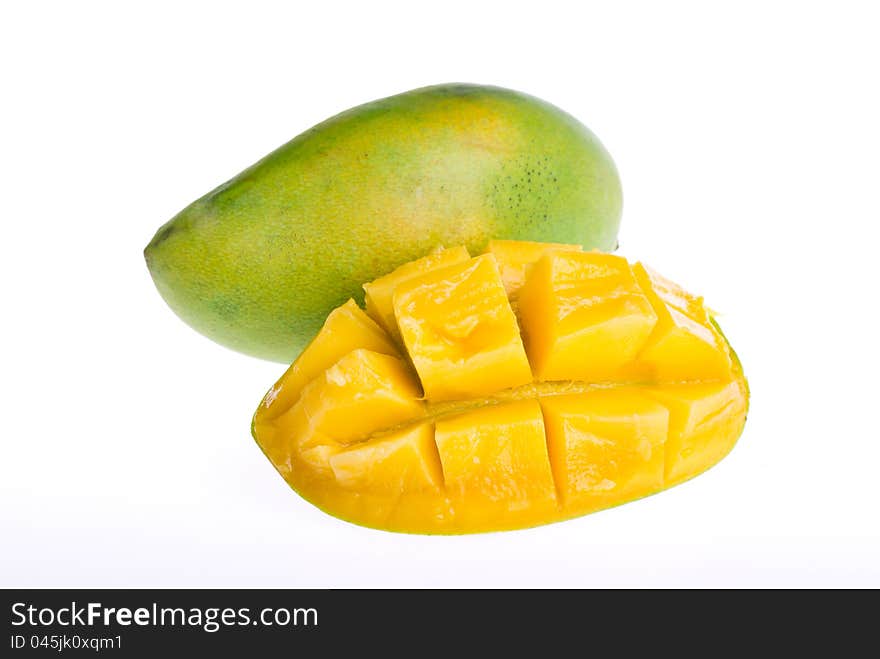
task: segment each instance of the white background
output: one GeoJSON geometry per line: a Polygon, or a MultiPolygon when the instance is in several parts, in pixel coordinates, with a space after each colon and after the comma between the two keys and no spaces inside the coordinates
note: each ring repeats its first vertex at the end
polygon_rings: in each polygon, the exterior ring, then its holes
{"type": "Polygon", "coordinates": [[[0,586],[880,586],[880,458],[877,261],[880,214],[880,19],[870,2],[651,3],[447,2],[438,3],[143,3],[6,3],[0,11],[0,190],[3,376],[0,475],[0,586]],[[280,479],[249,437],[249,421],[256,404],[284,367],[233,353],[206,340],[176,318],[155,291],[140,253],[157,228],[180,208],[309,126],[352,105],[419,86],[450,81],[490,83],[528,91],[568,110],[595,131],[617,161],[626,194],[620,253],[647,263],[709,299],[745,365],[754,397],[745,433],[734,453],[705,475],[661,495],[576,520],[526,531],[461,537],[405,536],[369,530],[338,521],[300,500],[280,479]]]}

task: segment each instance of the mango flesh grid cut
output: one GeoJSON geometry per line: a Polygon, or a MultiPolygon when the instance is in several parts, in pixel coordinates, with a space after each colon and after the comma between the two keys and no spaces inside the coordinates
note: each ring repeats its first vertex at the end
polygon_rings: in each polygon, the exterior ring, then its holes
{"type": "Polygon", "coordinates": [[[531,371],[515,316],[510,306],[495,259],[492,255],[483,255],[460,264],[433,271],[400,284],[393,294],[393,310],[405,348],[417,371],[428,400],[452,400],[491,394],[502,389],[515,387],[532,382],[531,371]]]}
{"type": "Polygon", "coordinates": [[[465,247],[460,246],[449,249],[440,249],[418,260],[403,265],[393,272],[372,282],[364,285],[366,311],[388,334],[396,340],[400,339],[400,333],[395,319],[392,302],[395,289],[407,281],[431,271],[466,262],[470,260],[470,255],[465,247]]]}
{"type": "Polygon", "coordinates": [[[578,245],[570,245],[554,243],[542,243],[507,240],[493,240],[489,242],[486,252],[494,255],[499,266],[499,270],[508,296],[511,300],[515,299],[523,285],[530,268],[546,254],[555,251],[582,251],[582,247],[578,245]]]}
{"type": "Polygon", "coordinates": [[[744,427],[749,394],[740,364],[700,299],[639,264],[598,252],[584,253],[576,246],[494,240],[483,254],[472,258],[463,247],[438,251],[368,284],[366,313],[351,300],[330,314],[321,331],[263,399],[253,419],[253,435],[282,477],[303,497],[333,515],[365,526],[401,532],[454,534],[522,528],[567,519],[644,497],[693,477],[720,461],[732,448],[744,427]]]}

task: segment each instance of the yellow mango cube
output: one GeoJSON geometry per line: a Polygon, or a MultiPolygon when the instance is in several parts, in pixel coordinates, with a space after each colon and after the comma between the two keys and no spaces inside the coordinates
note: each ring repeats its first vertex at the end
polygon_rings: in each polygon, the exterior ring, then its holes
{"type": "Polygon", "coordinates": [[[664,405],[670,412],[669,436],[666,444],[665,473],[666,487],[687,479],[703,471],[723,458],[732,448],[741,430],[745,415],[746,400],[739,381],[721,383],[673,385],[646,388],[644,392],[664,405]]]}
{"type": "Polygon", "coordinates": [[[440,249],[418,260],[404,264],[388,274],[364,285],[366,311],[390,336],[399,341],[400,334],[395,320],[392,301],[395,289],[403,283],[432,271],[469,261],[471,256],[463,245],[449,249],[440,249]]]}
{"type": "Polygon", "coordinates": [[[329,314],[320,331],[265,396],[258,410],[256,422],[264,422],[276,417],[287,410],[295,403],[304,387],[328,368],[351,351],[361,348],[388,355],[397,355],[398,351],[393,342],[378,325],[361,310],[353,300],[349,300],[329,314]]]}
{"type": "Polygon", "coordinates": [[[657,381],[680,381],[696,379],[728,379],[731,374],[732,362],[724,339],[713,325],[701,299],[691,295],[672,282],[646,269],[640,262],[632,266],[636,278],[651,303],[658,318],[657,324],[637,360],[650,367],[650,379],[657,381]]]}
{"type": "Polygon", "coordinates": [[[297,442],[303,446],[331,441],[343,444],[364,438],[374,431],[391,427],[424,414],[424,406],[418,386],[408,366],[399,358],[358,348],[348,354],[314,380],[304,389],[298,402],[286,413],[277,419],[278,433],[299,438],[297,442]]]}
{"type": "Polygon", "coordinates": [[[520,293],[519,309],[526,349],[536,378],[541,381],[578,380],[597,382],[624,379],[627,375],[625,369],[642,349],[657,322],[657,316],[646,296],[639,286],[628,262],[621,257],[596,252],[586,253],[570,253],[554,252],[545,256],[533,266],[520,293]]]}
{"type": "Polygon", "coordinates": [[[502,389],[519,386],[531,382],[532,376],[516,320],[505,292],[493,255],[483,255],[459,264],[431,272],[410,280],[397,287],[393,296],[394,314],[406,349],[419,376],[427,398],[436,401],[487,395],[502,389]]]}
{"type": "Polygon", "coordinates": [[[421,423],[378,438],[354,445],[337,453],[329,460],[337,483],[342,487],[359,491],[396,495],[407,492],[435,491],[443,487],[443,475],[434,439],[434,432],[432,423],[421,423]]]}
{"type": "Polygon", "coordinates": [[[459,522],[463,525],[482,522],[491,525],[493,516],[501,514],[515,515],[525,510],[540,514],[556,507],[554,483],[548,456],[541,407],[535,399],[529,399],[478,409],[436,421],[435,439],[442,466],[447,496],[451,497],[459,522]]]}
{"type": "Polygon", "coordinates": [[[280,473],[287,478],[299,471],[298,466],[305,466],[312,472],[325,475],[330,473],[329,457],[341,448],[343,444],[320,431],[307,415],[303,406],[297,403],[286,412],[269,422],[254,428],[260,432],[263,439],[261,447],[280,473]]]}
{"type": "Polygon", "coordinates": [[[558,490],[564,505],[586,510],[602,508],[613,502],[661,490],[664,483],[664,445],[667,437],[669,414],[664,406],[632,389],[617,388],[578,395],[549,396],[541,400],[547,432],[549,456],[558,490]]]}
{"type": "Polygon", "coordinates": [[[525,281],[528,270],[543,256],[554,251],[582,251],[582,247],[578,245],[507,240],[490,240],[486,252],[495,256],[506,292],[511,299],[515,298],[525,281]]]}

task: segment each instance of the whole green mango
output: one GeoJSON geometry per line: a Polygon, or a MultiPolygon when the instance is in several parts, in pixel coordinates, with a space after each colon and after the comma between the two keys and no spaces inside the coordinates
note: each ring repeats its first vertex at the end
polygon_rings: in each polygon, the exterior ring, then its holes
{"type": "Polygon", "coordinates": [[[159,229],[145,250],[146,261],[158,290],[172,309],[191,326],[220,344],[258,357],[290,363],[315,334],[330,311],[348,298],[363,299],[361,285],[441,246],[465,245],[477,255],[491,238],[581,244],[586,248],[615,249],[622,204],[621,188],[615,164],[596,137],[572,116],[532,96],[497,87],[452,84],[423,88],[358,106],[311,128],[184,209],[159,229]]]}

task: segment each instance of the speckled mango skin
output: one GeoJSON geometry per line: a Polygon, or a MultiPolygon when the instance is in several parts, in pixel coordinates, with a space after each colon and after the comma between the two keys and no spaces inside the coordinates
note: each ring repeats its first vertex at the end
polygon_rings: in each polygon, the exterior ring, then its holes
{"type": "Polygon", "coordinates": [[[424,88],[358,106],[311,128],[181,211],[158,231],[145,250],[146,261],[159,292],[179,317],[215,342],[253,356],[290,363],[315,334],[330,311],[349,298],[363,299],[361,284],[442,246],[463,245],[478,254],[492,238],[579,244],[586,248],[615,249],[622,206],[621,186],[614,162],[595,136],[580,122],[552,105],[522,93],[494,87],[456,84],[424,88]]]}

